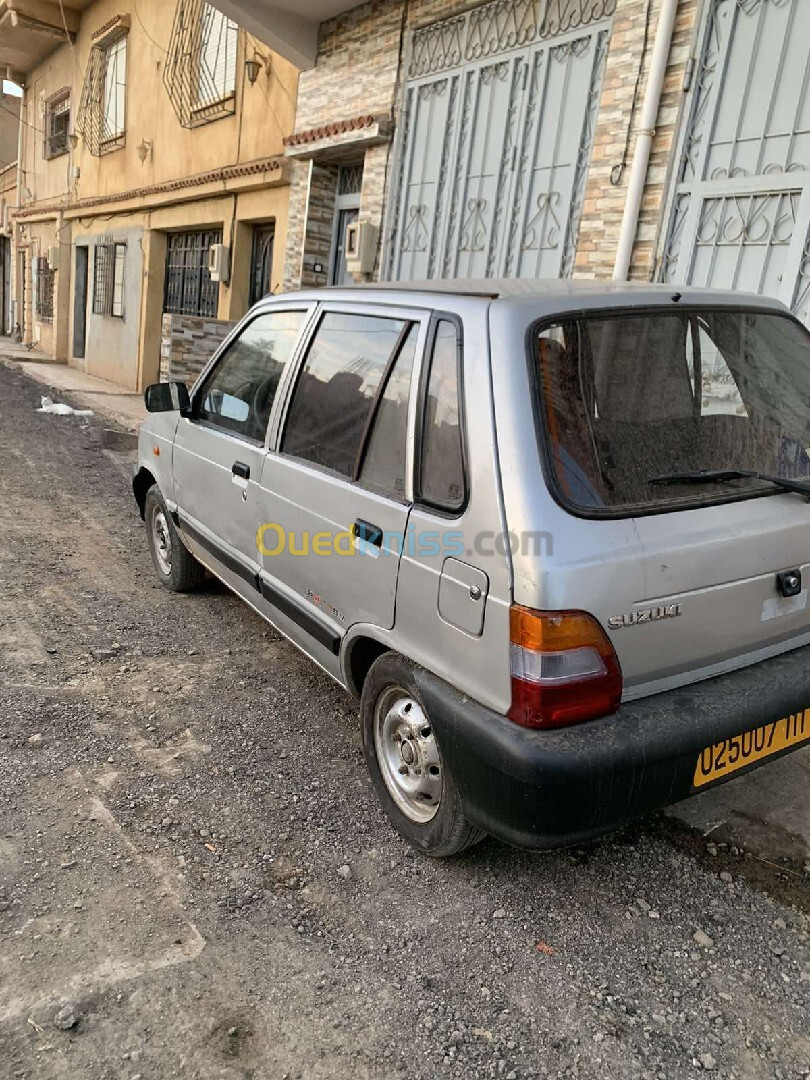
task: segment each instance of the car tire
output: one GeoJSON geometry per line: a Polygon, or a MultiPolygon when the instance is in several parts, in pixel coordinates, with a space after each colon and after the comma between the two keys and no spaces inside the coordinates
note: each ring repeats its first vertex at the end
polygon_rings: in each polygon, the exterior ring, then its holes
{"type": "Polygon", "coordinates": [[[458,854],[484,838],[485,834],[469,823],[464,814],[459,794],[449,768],[442,758],[424,702],[418,690],[413,663],[394,653],[386,653],[374,662],[363,684],[360,711],[364,755],[373,786],[386,814],[396,830],[421,853],[438,859],[458,854]]]}
{"type": "Polygon", "coordinates": [[[176,592],[185,592],[195,589],[205,580],[206,570],[186,548],[175,526],[169,511],[156,483],[147,491],[144,507],[144,515],[150,552],[155,570],[160,581],[167,588],[176,592]]]}

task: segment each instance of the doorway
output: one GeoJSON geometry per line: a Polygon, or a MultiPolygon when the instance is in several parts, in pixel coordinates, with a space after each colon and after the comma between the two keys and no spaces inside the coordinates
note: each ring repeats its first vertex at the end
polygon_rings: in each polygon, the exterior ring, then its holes
{"type": "Polygon", "coordinates": [[[251,307],[259,300],[272,292],[272,278],[275,228],[274,224],[255,226],[253,232],[249,305],[251,307]]]}
{"type": "Polygon", "coordinates": [[[330,262],[329,285],[353,285],[354,280],[346,265],[346,237],[349,226],[358,220],[360,208],[363,171],[363,162],[343,166],[339,169],[337,194],[333,230],[332,252],[330,262]]]}
{"type": "Polygon", "coordinates": [[[84,359],[86,352],[86,326],[89,250],[87,245],[77,245],[76,252],[73,322],[73,343],[72,354],[74,358],[84,359]]]}
{"type": "Polygon", "coordinates": [[[11,304],[11,248],[10,241],[5,238],[0,238],[0,334],[7,335],[11,333],[12,327],[11,304]]]}

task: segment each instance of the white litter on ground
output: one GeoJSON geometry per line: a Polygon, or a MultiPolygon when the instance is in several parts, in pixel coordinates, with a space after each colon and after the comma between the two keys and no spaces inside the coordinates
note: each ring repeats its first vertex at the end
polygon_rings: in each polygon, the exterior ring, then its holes
{"type": "Polygon", "coordinates": [[[94,415],[93,410],[83,410],[75,409],[68,405],[60,403],[55,403],[51,397],[43,396],[41,399],[41,406],[36,412],[67,416],[89,417],[94,415]]]}

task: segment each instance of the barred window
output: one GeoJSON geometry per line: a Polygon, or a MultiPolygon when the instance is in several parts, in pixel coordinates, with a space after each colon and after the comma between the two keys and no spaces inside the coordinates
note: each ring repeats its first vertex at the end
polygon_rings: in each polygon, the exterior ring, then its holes
{"type": "Polygon", "coordinates": [[[67,153],[69,149],[69,136],[71,109],[70,90],[55,95],[46,102],[45,111],[43,155],[47,160],[67,153]]]}
{"type": "Polygon", "coordinates": [[[200,44],[198,101],[201,106],[235,94],[238,36],[238,25],[210,4],[204,3],[201,15],[201,39],[200,44]]]}
{"type": "Polygon", "coordinates": [[[103,142],[120,139],[125,131],[125,104],[127,53],[127,39],[125,35],[105,49],[103,60],[103,89],[101,103],[102,112],[101,119],[101,138],[103,142]]]}
{"type": "Polygon", "coordinates": [[[211,280],[208,268],[209,251],[212,245],[222,243],[222,230],[174,233],[168,236],[164,306],[164,312],[169,313],[216,318],[218,308],[219,292],[218,283],[211,280]]]}
{"type": "Polygon", "coordinates": [[[93,314],[123,318],[124,314],[124,286],[126,251],[126,244],[122,243],[105,242],[96,244],[94,250],[94,269],[93,314]]]}
{"type": "Polygon", "coordinates": [[[36,314],[39,320],[45,322],[52,322],[53,318],[54,270],[50,268],[47,258],[39,257],[36,264],[35,299],[36,314]]]}

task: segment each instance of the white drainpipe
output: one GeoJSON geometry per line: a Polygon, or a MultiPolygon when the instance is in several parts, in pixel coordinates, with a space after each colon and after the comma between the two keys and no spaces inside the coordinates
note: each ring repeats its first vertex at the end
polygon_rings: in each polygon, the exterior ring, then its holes
{"type": "Polygon", "coordinates": [[[626,200],[612,280],[623,281],[628,278],[652,144],[669,54],[678,4],[678,0],[662,0],[636,144],[630,172],[626,200]]]}
{"type": "MultiPolygon", "coordinates": [[[[13,258],[12,269],[14,320],[19,326],[24,337],[24,312],[21,308],[20,298],[24,291],[24,283],[19,282],[19,266],[18,249],[20,233],[20,226],[18,220],[14,217],[13,232],[13,258]]],[[[21,85],[22,94],[19,101],[19,119],[17,165],[17,187],[16,210],[22,207],[22,191],[24,172],[23,161],[25,150],[25,131],[27,118],[25,108],[27,99],[26,92],[26,87],[21,85]]]]}

